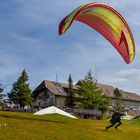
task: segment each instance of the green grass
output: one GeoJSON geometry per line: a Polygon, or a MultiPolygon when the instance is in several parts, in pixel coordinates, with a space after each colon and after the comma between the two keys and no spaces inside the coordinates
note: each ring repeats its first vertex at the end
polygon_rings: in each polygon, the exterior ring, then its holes
{"type": "Polygon", "coordinates": [[[108,131],[104,131],[106,125],[110,123],[106,120],[94,120],[86,119],[88,120],[80,119],[77,120],[58,115],[54,115],[34,116],[33,114],[27,113],[4,112],[2,112],[1,110],[0,115],[0,140],[139,140],[140,138],[140,125],[138,120],[135,124],[130,124],[130,122],[128,121],[123,121],[123,125],[120,126],[118,131],[117,131],[113,128],[109,129],[108,131]]]}

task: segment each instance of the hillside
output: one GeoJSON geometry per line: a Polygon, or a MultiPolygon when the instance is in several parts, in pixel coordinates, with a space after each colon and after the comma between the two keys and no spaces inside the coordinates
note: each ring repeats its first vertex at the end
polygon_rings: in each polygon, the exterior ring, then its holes
{"type": "Polygon", "coordinates": [[[139,140],[140,136],[140,125],[137,121],[135,124],[130,124],[130,122],[128,121],[123,121],[123,125],[119,127],[121,128],[117,131],[113,128],[108,131],[104,131],[106,125],[110,123],[106,120],[94,120],[86,119],[88,120],[80,119],[77,120],[58,115],[54,115],[34,116],[33,114],[27,113],[4,112],[2,112],[1,110],[0,115],[0,140],[99,140],[139,140]]]}

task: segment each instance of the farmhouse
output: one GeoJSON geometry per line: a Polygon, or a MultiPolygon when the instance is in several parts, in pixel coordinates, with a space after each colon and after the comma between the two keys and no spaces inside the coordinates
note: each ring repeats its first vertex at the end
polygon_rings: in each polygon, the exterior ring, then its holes
{"type": "MultiPolygon", "coordinates": [[[[34,97],[35,101],[33,104],[34,107],[43,108],[53,105],[60,108],[64,108],[65,106],[65,99],[67,95],[68,85],[67,83],[63,83],[52,81],[44,80],[33,92],[34,97]]],[[[139,95],[135,93],[128,92],[121,90],[123,98],[122,99],[125,110],[130,111],[137,112],[137,114],[140,110],[140,95],[139,95]]],[[[114,96],[114,92],[115,88],[113,86],[101,84],[98,83],[97,86],[102,90],[104,97],[109,99],[111,100],[110,107],[113,107],[114,103],[115,103],[116,97],[114,96]]],[[[77,97],[77,102],[81,100],[80,99],[81,97],[77,94],[75,94],[76,99],[77,97]]],[[[73,87],[76,91],[77,89],[77,85],[74,85],[73,87]]]]}

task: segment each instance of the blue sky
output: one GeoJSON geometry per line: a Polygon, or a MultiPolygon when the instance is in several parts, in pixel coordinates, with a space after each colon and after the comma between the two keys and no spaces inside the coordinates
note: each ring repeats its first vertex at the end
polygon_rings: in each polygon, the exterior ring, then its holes
{"type": "Polygon", "coordinates": [[[17,80],[23,69],[26,69],[29,76],[30,87],[33,89],[40,84],[41,81],[46,80],[56,80],[56,72],[59,82],[67,82],[68,75],[71,74],[74,82],[75,82],[84,77],[90,69],[100,83],[112,85],[126,91],[135,92],[140,94],[140,38],[140,2],[133,0],[121,1],[123,0],[96,0],[96,2],[102,2],[108,4],[118,10],[127,21],[133,33],[136,47],[136,56],[134,60],[130,65],[126,64],[122,58],[107,40],[94,30],[87,26],[77,21],[75,21],[69,30],[62,36],[58,36],[58,27],[61,20],[73,10],[79,6],[94,1],[88,0],[75,0],[77,1],[69,0],[0,0],[0,71],[0,82],[7,93],[11,88],[13,83],[17,80]]]}

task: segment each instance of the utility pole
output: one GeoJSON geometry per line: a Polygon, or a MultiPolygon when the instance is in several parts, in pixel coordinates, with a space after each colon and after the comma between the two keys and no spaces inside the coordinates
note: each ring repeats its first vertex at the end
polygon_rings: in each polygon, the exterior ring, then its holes
{"type": "Polygon", "coordinates": [[[58,76],[56,72],[56,82],[58,82],[58,76]]]}

